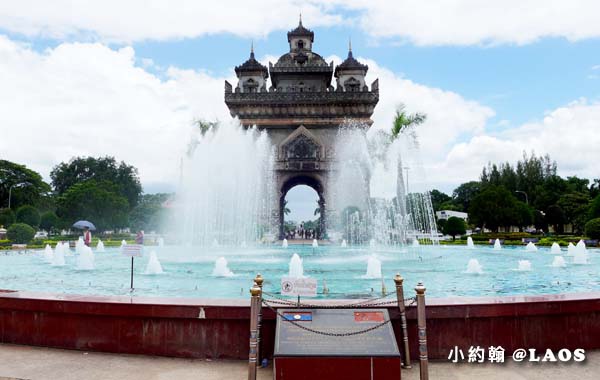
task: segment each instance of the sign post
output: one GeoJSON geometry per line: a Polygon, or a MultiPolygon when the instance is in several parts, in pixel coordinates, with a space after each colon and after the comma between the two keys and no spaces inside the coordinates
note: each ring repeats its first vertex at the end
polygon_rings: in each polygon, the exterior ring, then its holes
{"type": "Polygon", "coordinates": [[[282,277],[281,282],[281,296],[297,296],[298,298],[297,304],[300,308],[300,296],[315,297],[317,294],[317,280],[313,278],[308,278],[282,277]]]}
{"type": "Polygon", "coordinates": [[[134,257],[143,257],[143,245],[137,244],[126,244],[121,247],[121,253],[127,257],[131,257],[131,266],[130,287],[130,291],[134,291],[134,281],[133,277],[134,273],[134,257]]]}

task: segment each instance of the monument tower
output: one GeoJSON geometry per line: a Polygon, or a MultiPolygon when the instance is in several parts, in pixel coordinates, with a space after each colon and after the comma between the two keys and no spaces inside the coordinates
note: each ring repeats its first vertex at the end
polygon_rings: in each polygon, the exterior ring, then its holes
{"type": "Polygon", "coordinates": [[[229,82],[225,81],[225,102],[233,117],[237,117],[245,128],[254,126],[267,132],[276,148],[275,178],[279,193],[276,217],[279,221],[280,238],[283,234],[283,206],[286,193],[296,185],[308,185],[318,193],[321,216],[321,232],[325,231],[327,215],[331,211],[327,207],[329,193],[327,188],[329,179],[334,169],[335,155],[333,149],[338,130],[347,120],[354,120],[368,129],[373,122],[371,117],[379,97],[378,80],[374,81],[369,89],[364,80],[369,67],[354,59],[350,45],[347,58],[335,68],[333,62],[327,63],[320,55],[313,51],[314,32],[304,27],[300,18],[299,25],[287,33],[289,51],[281,56],[275,64],[270,63],[268,68],[257,61],[252,48],[248,60],[234,69],[239,82],[234,88],[229,82]]]}

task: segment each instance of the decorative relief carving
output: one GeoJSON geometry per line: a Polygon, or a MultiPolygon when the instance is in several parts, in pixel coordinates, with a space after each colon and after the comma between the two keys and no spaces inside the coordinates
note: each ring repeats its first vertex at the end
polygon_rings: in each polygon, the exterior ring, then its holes
{"type": "Polygon", "coordinates": [[[294,139],[283,147],[285,160],[320,160],[320,146],[307,136],[303,134],[300,134],[294,139]]]}

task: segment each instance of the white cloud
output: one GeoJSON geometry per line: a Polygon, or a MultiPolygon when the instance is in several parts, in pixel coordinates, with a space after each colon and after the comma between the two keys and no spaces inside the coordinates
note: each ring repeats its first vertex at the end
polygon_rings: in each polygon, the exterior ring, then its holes
{"type": "Polygon", "coordinates": [[[363,12],[359,17],[362,28],[374,37],[383,37],[400,38],[418,45],[462,45],[507,43],[524,44],[533,42],[543,37],[563,37],[573,41],[600,36],[600,24],[597,19],[600,12],[600,2],[593,0],[498,0],[491,1],[469,0],[441,0],[437,1],[405,0],[392,2],[384,0],[371,0],[367,2],[360,0],[343,0],[345,4],[363,12]]]}
{"type": "Polygon", "coordinates": [[[144,40],[161,40],[189,38],[218,33],[230,33],[240,36],[262,37],[273,31],[290,29],[295,23],[298,13],[302,12],[305,23],[308,27],[330,26],[342,23],[359,25],[370,36],[404,40],[419,45],[470,45],[506,43],[517,44],[530,43],[544,37],[562,37],[572,40],[600,37],[600,25],[598,18],[600,2],[593,0],[445,0],[433,1],[411,0],[331,0],[327,1],[305,0],[268,0],[257,2],[234,0],[207,3],[193,0],[151,1],[137,0],[119,1],[115,0],[89,1],[56,0],[51,1],[20,0],[0,2],[0,28],[29,36],[40,36],[56,38],[98,38],[104,41],[130,42],[144,40]]]}
{"type": "MultiPolygon", "coordinates": [[[[134,64],[142,61],[129,46],[116,50],[101,44],[65,43],[40,53],[0,35],[0,129],[0,157],[25,164],[47,176],[54,165],[78,155],[111,155],[138,167],[144,184],[154,190],[160,184],[167,185],[177,182],[179,160],[190,135],[190,122],[194,117],[226,119],[230,117],[223,100],[223,80],[227,79],[234,84],[233,78],[218,78],[205,71],[184,70],[172,67],[157,76],[134,64]]],[[[483,165],[490,161],[517,161],[524,151],[534,150],[539,154],[549,153],[558,163],[561,174],[597,177],[598,147],[600,143],[600,103],[580,100],[547,113],[543,119],[492,134],[485,129],[494,113],[492,109],[453,92],[418,84],[369,60],[361,59],[370,66],[368,82],[380,78],[380,102],[373,117],[375,122],[374,128],[390,129],[396,105],[406,103],[409,112],[423,112],[428,114],[427,122],[418,128],[421,145],[421,160],[433,185],[448,189],[462,182],[477,178],[483,165]]],[[[338,62],[339,57],[327,57],[338,62]]]]}
{"type": "Polygon", "coordinates": [[[600,102],[590,102],[582,99],[551,111],[541,120],[527,123],[494,136],[484,135],[472,137],[469,141],[457,144],[452,147],[445,160],[440,166],[441,172],[450,171],[461,171],[463,178],[477,179],[483,165],[489,161],[494,162],[509,162],[514,163],[521,158],[523,152],[534,152],[539,155],[549,154],[553,160],[557,161],[559,174],[565,176],[575,175],[589,179],[598,178],[598,163],[600,156],[598,149],[600,145],[600,102]]]}
{"type": "Polygon", "coordinates": [[[98,38],[105,41],[129,42],[144,40],[160,40],[190,38],[223,32],[243,36],[262,37],[274,30],[288,29],[295,25],[299,12],[302,12],[303,18],[311,27],[336,24],[342,21],[340,16],[329,13],[328,7],[316,1],[298,1],[262,0],[258,2],[251,2],[236,0],[227,0],[208,3],[194,0],[176,0],[162,1],[130,0],[125,1],[113,0],[90,1],[55,0],[50,1],[21,0],[10,2],[0,2],[0,27],[12,32],[23,34],[30,37],[41,36],[63,39],[68,37],[85,38],[98,38]]]}
{"type": "Polygon", "coordinates": [[[25,164],[42,173],[47,178],[52,166],[78,155],[112,155],[139,168],[144,184],[176,183],[176,169],[191,130],[190,124],[193,117],[222,118],[229,116],[222,100],[223,78],[214,78],[205,73],[172,69],[167,70],[166,79],[161,79],[134,65],[136,53],[129,47],[113,50],[101,44],[65,43],[39,54],[0,35],[0,115],[0,157],[25,164]]]}

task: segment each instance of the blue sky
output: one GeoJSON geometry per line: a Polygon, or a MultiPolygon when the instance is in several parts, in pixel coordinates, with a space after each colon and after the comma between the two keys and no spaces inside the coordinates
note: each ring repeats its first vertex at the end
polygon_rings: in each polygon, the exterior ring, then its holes
{"type": "MultiPolygon", "coordinates": [[[[177,165],[188,137],[191,118],[228,118],[222,99],[223,79],[234,80],[232,68],[246,60],[252,40],[259,60],[274,59],[288,50],[286,32],[297,25],[298,13],[303,12],[304,25],[315,31],[314,50],[329,59],[345,58],[350,37],[355,56],[369,64],[371,80],[380,77],[381,99],[374,117],[374,128],[388,128],[395,106],[402,101],[411,110],[428,113],[428,122],[421,127],[422,160],[431,186],[449,192],[459,183],[476,178],[487,161],[517,161],[525,150],[549,155],[558,161],[560,174],[597,178],[600,106],[600,4],[588,0],[560,1],[513,0],[481,2],[469,0],[420,2],[409,0],[395,2],[365,1],[282,1],[268,0],[255,7],[240,1],[225,1],[209,5],[187,0],[151,3],[135,0],[124,3],[113,0],[81,3],[59,0],[51,4],[32,0],[0,4],[0,77],[3,82],[0,127],[5,138],[0,144],[0,155],[38,170],[47,178],[52,166],[75,155],[110,154],[139,166],[146,192],[172,190],[177,165]],[[39,137],[41,149],[26,153],[17,146],[30,136],[39,137]],[[39,126],[43,120],[43,131],[62,138],[47,147],[39,126]]],[[[299,197],[300,201],[313,198],[305,194],[299,197]]]]}

